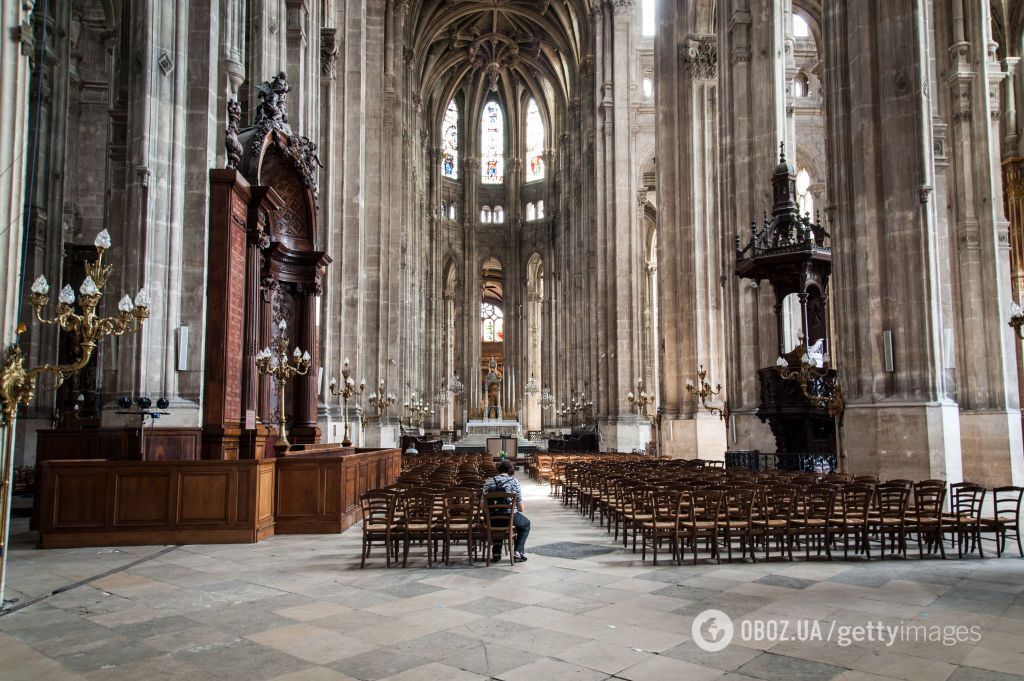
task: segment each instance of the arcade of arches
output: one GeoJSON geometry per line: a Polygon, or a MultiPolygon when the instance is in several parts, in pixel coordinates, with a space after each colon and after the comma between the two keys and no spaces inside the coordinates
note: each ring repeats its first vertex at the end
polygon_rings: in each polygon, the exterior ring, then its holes
{"type": "MultiPolygon", "coordinates": [[[[310,145],[316,215],[307,249],[322,256],[315,284],[292,284],[315,349],[297,440],[339,441],[347,415],[358,446],[398,445],[398,424],[376,419],[365,398],[383,381],[397,400],[390,417],[405,417],[405,403],[426,405],[419,419],[426,436],[465,437],[473,421],[508,421],[541,447],[582,423],[608,452],[656,447],[665,456],[721,458],[726,449],[774,451],[784,440],[759,410],[766,396],[760,372],[802,344],[837,374],[845,404],[842,430],[804,441],[807,449],[840,450],[848,469],[884,477],[962,479],[992,484],[1024,481],[1020,404],[1024,388],[1021,343],[1006,322],[1010,304],[1024,295],[1024,5],[1008,0],[884,2],[795,0],[75,0],[19,3],[3,13],[3,115],[10,143],[0,148],[5,242],[3,329],[7,341],[27,311],[27,284],[40,276],[73,281],[100,228],[112,235],[113,290],[148,288],[155,302],[142,333],[105,341],[91,366],[58,392],[42,391],[18,417],[16,462],[32,464],[44,431],[92,427],[132,429],[135,417],[117,414],[120,395],[163,397],[170,403],[158,426],[187,435],[202,429],[211,337],[208,291],[218,267],[211,259],[211,170],[230,165],[224,143],[230,101],[239,102],[238,130],[254,122],[280,72],[283,124],[310,145]],[[832,269],[818,285],[777,300],[767,278],[737,276],[737,254],[780,198],[771,189],[781,145],[793,182],[792,215],[823,225],[832,269]],[[328,387],[346,357],[369,388],[347,413],[328,387]],[[701,365],[721,391],[708,405],[727,408],[727,420],[706,409],[686,390],[701,365]],[[630,404],[639,380],[651,398],[647,416],[630,404]]],[[[32,327],[22,340],[30,365],[54,359],[61,334],[32,327]]]]}

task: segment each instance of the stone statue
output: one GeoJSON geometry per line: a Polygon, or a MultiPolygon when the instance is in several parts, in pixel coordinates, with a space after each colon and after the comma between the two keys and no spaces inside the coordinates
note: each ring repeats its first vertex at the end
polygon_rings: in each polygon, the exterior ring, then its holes
{"type": "Polygon", "coordinates": [[[485,378],[485,393],[486,405],[485,418],[489,419],[492,418],[501,419],[501,414],[500,397],[501,379],[497,373],[497,366],[496,361],[493,357],[489,360],[488,367],[488,372],[485,378]]]}
{"type": "Polygon", "coordinates": [[[244,149],[238,139],[238,125],[240,120],[241,108],[238,101],[232,99],[227,102],[227,127],[225,135],[225,147],[227,158],[227,162],[226,167],[230,169],[236,168],[241,158],[244,149]]]}

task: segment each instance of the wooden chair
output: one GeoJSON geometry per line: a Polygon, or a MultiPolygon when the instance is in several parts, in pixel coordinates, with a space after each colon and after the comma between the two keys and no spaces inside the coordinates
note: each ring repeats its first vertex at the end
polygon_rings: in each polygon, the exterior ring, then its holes
{"type": "Polygon", "coordinates": [[[888,537],[890,543],[890,548],[893,553],[899,551],[905,559],[907,554],[906,537],[906,515],[911,490],[900,481],[891,481],[876,486],[875,490],[877,511],[872,512],[870,522],[871,528],[879,535],[881,556],[885,559],[886,541],[888,537]]]}
{"type": "Polygon", "coordinates": [[[655,490],[651,486],[640,484],[628,487],[625,491],[626,499],[623,511],[623,544],[624,548],[628,547],[629,533],[632,529],[632,550],[635,554],[636,548],[637,536],[640,532],[643,523],[653,520],[654,516],[653,500],[652,495],[655,490]]]}
{"type": "Polygon", "coordinates": [[[461,539],[466,541],[469,562],[472,564],[476,558],[476,545],[478,537],[478,526],[477,521],[480,504],[480,490],[458,490],[449,492],[444,497],[443,544],[443,558],[445,565],[450,565],[450,555],[453,542],[461,539]]]}
{"type": "Polygon", "coordinates": [[[398,526],[395,519],[395,512],[396,494],[390,490],[369,490],[361,495],[360,500],[362,515],[362,550],[360,567],[365,568],[366,559],[369,555],[374,540],[383,541],[386,557],[386,567],[390,568],[393,542],[397,537],[398,526]]]}
{"type": "Polygon", "coordinates": [[[434,532],[437,522],[437,514],[435,506],[435,495],[429,492],[417,491],[408,491],[403,497],[403,517],[402,527],[403,533],[403,558],[402,567],[406,567],[411,543],[414,539],[421,540],[426,544],[428,568],[432,566],[434,550],[433,544],[434,532]]]}
{"type": "Polygon", "coordinates": [[[945,559],[944,542],[942,531],[942,513],[946,492],[945,481],[924,481],[914,484],[913,505],[910,507],[906,527],[908,532],[916,533],[919,556],[922,560],[925,556],[924,547],[929,548],[929,553],[933,553],[932,545],[937,544],[942,558],[945,559]],[[927,543],[921,542],[927,536],[927,543]]]}
{"type": "Polygon", "coordinates": [[[855,553],[863,550],[867,559],[870,559],[870,545],[868,531],[870,518],[869,514],[874,496],[874,488],[870,485],[859,483],[851,483],[842,488],[840,511],[839,517],[833,517],[832,528],[832,538],[842,534],[844,545],[844,560],[848,560],[849,556],[850,538],[854,538],[854,549],[855,553]]]}
{"type": "Polygon", "coordinates": [[[836,488],[831,485],[819,485],[811,485],[805,490],[800,503],[802,507],[801,511],[791,522],[791,532],[795,538],[801,538],[805,540],[805,557],[809,559],[812,540],[816,540],[818,556],[824,546],[827,558],[831,561],[831,535],[833,515],[835,511],[836,488]]]}
{"type": "Polygon", "coordinates": [[[987,490],[979,485],[964,483],[951,485],[951,507],[952,513],[944,516],[942,522],[945,530],[951,532],[956,543],[958,558],[962,558],[965,545],[970,542],[967,552],[972,554],[976,546],[980,557],[984,557],[981,541],[981,514],[987,490]]]}
{"type": "Polygon", "coordinates": [[[1020,520],[1024,488],[1017,486],[1004,486],[993,489],[994,512],[993,516],[981,518],[981,531],[994,533],[997,551],[997,557],[1001,557],[1009,533],[1016,541],[1020,556],[1024,559],[1024,550],[1022,546],[1020,530],[1020,520]]]}
{"type": "Polygon", "coordinates": [[[499,543],[503,547],[507,545],[510,564],[514,565],[514,527],[512,522],[515,501],[514,496],[504,492],[497,491],[483,495],[483,511],[484,529],[486,538],[485,557],[486,563],[489,567],[494,544],[499,543]]]}
{"type": "Polygon", "coordinates": [[[728,562],[732,562],[732,545],[734,537],[740,539],[741,559],[745,559],[749,548],[751,558],[756,563],[756,558],[753,548],[753,509],[757,490],[751,487],[744,486],[730,488],[725,495],[725,502],[722,508],[722,517],[719,523],[721,537],[725,544],[728,562]]]}
{"type": "MultiPolygon", "coordinates": [[[[687,493],[685,503],[686,515],[680,522],[680,533],[687,538],[693,552],[693,563],[697,564],[699,540],[704,539],[709,543],[712,557],[720,564],[720,556],[718,548],[719,520],[723,497],[722,490],[706,489],[696,489],[687,493]]],[[[678,563],[682,562],[684,551],[680,546],[678,553],[678,563]]]]}
{"type": "Polygon", "coordinates": [[[652,548],[654,565],[658,565],[658,557],[659,547],[663,540],[667,539],[670,543],[673,561],[677,557],[679,546],[680,515],[682,510],[682,493],[676,490],[662,488],[654,491],[651,495],[652,518],[641,522],[642,546],[642,560],[646,559],[647,540],[649,537],[652,548]]]}
{"type": "Polygon", "coordinates": [[[770,560],[770,551],[771,541],[774,537],[780,554],[786,553],[791,561],[793,560],[792,522],[796,512],[799,489],[793,485],[776,484],[767,488],[760,497],[761,503],[758,517],[753,520],[752,526],[754,538],[760,537],[764,546],[765,561],[770,560]]]}

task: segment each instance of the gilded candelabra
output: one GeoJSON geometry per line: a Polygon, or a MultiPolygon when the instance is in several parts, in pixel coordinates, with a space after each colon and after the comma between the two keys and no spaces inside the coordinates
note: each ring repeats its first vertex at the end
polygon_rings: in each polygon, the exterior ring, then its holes
{"type": "Polygon", "coordinates": [[[59,293],[56,314],[53,318],[43,317],[43,310],[48,306],[50,287],[44,276],[39,276],[31,286],[29,299],[36,320],[45,325],[53,325],[73,336],[77,346],[78,358],[66,364],[45,364],[30,368],[25,365],[26,358],[19,344],[20,334],[27,330],[24,324],[19,324],[15,341],[7,348],[0,380],[0,402],[3,412],[1,425],[5,430],[2,470],[0,474],[0,567],[0,599],[3,593],[7,551],[11,477],[13,467],[14,425],[19,405],[28,405],[34,398],[39,380],[48,375],[52,383],[46,388],[55,389],[69,376],[87,366],[101,338],[139,332],[150,313],[151,299],[145,288],[140,289],[134,300],[125,294],[118,303],[118,313],[108,317],[98,316],[97,310],[113,266],[103,264],[103,256],[112,244],[109,233],[103,229],[94,241],[97,254],[96,260],[85,264],[85,278],[79,289],[78,306],[82,312],[76,312],[76,295],[70,285],[65,285],[59,293]]]}
{"type": "Polygon", "coordinates": [[[353,378],[351,378],[351,366],[348,358],[346,357],[343,364],[342,371],[342,387],[338,388],[336,379],[332,378],[329,387],[330,392],[336,396],[341,396],[343,403],[344,435],[343,434],[342,446],[347,447],[351,446],[350,434],[350,423],[347,405],[349,400],[353,398],[357,393],[361,395],[365,390],[365,381],[361,381],[357,387],[353,378]]]}
{"type": "Polygon", "coordinates": [[[712,414],[717,414],[723,421],[728,414],[728,404],[724,403],[722,408],[709,405],[708,403],[710,399],[721,394],[721,384],[716,384],[713,390],[711,384],[706,380],[707,372],[703,367],[703,365],[699,365],[697,386],[692,380],[687,380],[686,385],[686,389],[689,394],[700,402],[700,406],[712,414]]]}
{"type": "Polygon", "coordinates": [[[636,392],[631,391],[627,393],[626,399],[632,409],[640,416],[650,419],[653,418],[647,412],[647,408],[648,404],[653,405],[655,398],[654,394],[646,392],[642,378],[638,379],[635,388],[636,392]]]}
{"type": "Polygon", "coordinates": [[[1010,309],[1009,325],[1013,328],[1018,338],[1024,339],[1024,309],[1016,302],[1012,302],[1010,309]]]}
{"type": "Polygon", "coordinates": [[[777,359],[776,368],[782,380],[792,380],[797,382],[805,398],[816,408],[825,409],[831,418],[835,418],[837,452],[840,472],[845,472],[845,453],[842,446],[842,431],[845,406],[838,374],[833,374],[830,387],[828,379],[829,370],[825,366],[805,351],[800,358],[800,370],[790,369],[788,361],[782,355],[777,359]]]}
{"type": "Polygon", "coordinates": [[[256,355],[256,365],[260,373],[271,376],[274,380],[277,392],[279,433],[275,447],[288,447],[290,444],[287,438],[286,429],[285,388],[287,383],[292,377],[306,375],[310,369],[311,359],[309,351],[303,352],[297,345],[289,358],[288,350],[290,342],[286,335],[287,323],[283,318],[278,324],[278,334],[272,343],[272,347],[266,347],[256,355]]]}
{"type": "Polygon", "coordinates": [[[434,413],[422,397],[413,392],[411,400],[404,403],[403,406],[407,413],[408,419],[408,424],[410,428],[414,426],[421,427],[426,417],[434,413]]]}
{"type": "Polygon", "coordinates": [[[378,418],[383,419],[386,415],[388,409],[396,403],[397,399],[395,395],[387,391],[386,381],[380,377],[378,384],[377,391],[370,394],[367,402],[378,410],[378,418]]]}

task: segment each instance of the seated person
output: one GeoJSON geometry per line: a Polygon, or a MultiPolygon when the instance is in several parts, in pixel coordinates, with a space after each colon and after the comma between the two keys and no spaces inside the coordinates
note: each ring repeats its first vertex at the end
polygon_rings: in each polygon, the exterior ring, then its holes
{"type": "MultiPolygon", "coordinates": [[[[530,532],[531,526],[530,520],[523,513],[524,508],[520,483],[513,477],[514,471],[514,464],[507,459],[501,461],[498,465],[498,475],[486,480],[482,489],[485,495],[492,492],[507,492],[513,499],[514,514],[513,523],[515,530],[515,538],[514,561],[519,562],[526,561],[525,550],[525,544],[530,532]]],[[[493,560],[500,561],[502,544],[500,540],[493,543],[493,560]]]]}

